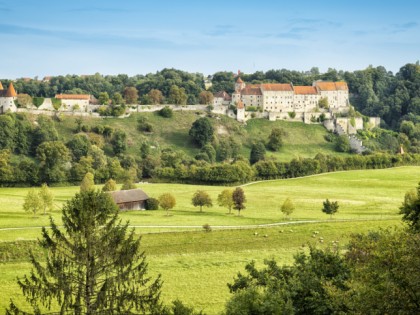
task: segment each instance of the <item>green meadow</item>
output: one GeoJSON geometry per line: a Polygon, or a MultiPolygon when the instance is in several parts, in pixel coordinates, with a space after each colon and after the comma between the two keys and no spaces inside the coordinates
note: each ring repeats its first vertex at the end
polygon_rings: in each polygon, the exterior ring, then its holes
{"type": "MultiPolygon", "coordinates": [[[[138,184],[149,196],[156,197],[165,192],[170,192],[175,195],[177,203],[170,216],[166,216],[164,210],[128,212],[120,214],[123,221],[128,220],[142,238],[142,242],[149,264],[149,270],[152,275],[161,274],[164,282],[163,297],[166,302],[179,298],[186,303],[209,314],[216,314],[222,311],[229,294],[226,284],[232,281],[237,272],[242,271],[246,263],[254,259],[260,265],[265,259],[274,258],[282,264],[291,264],[294,254],[301,250],[306,250],[310,244],[321,247],[332,246],[334,240],[343,251],[350,234],[401,225],[398,209],[407,191],[416,187],[420,179],[420,167],[401,167],[392,169],[340,172],[293,179],[259,182],[243,186],[247,200],[246,208],[238,217],[236,213],[230,215],[215,203],[217,196],[225,187],[170,184],[138,184]],[[207,191],[213,199],[213,208],[203,208],[203,213],[191,205],[192,194],[199,189],[207,191]],[[339,202],[339,212],[331,219],[321,211],[322,203],[326,198],[339,202]],[[290,219],[284,218],[279,208],[287,197],[291,198],[296,208],[290,219]],[[204,223],[213,227],[212,232],[206,232],[201,228],[204,223]]],[[[48,225],[48,217],[40,214],[35,217],[23,211],[22,206],[27,188],[0,188],[0,297],[0,310],[7,306],[10,298],[23,303],[15,278],[29,273],[31,267],[25,258],[25,252],[32,247],[36,249],[34,240],[40,235],[40,227],[48,225]]],[[[78,187],[53,187],[57,207],[50,215],[60,224],[60,206],[78,191],[78,187]]]]}

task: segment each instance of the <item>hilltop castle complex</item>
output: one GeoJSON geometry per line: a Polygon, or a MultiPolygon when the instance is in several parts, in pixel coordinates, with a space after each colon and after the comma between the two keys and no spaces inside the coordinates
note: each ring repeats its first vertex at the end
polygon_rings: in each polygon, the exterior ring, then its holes
{"type": "Polygon", "coordinates": [[[246,109],[250,107],[254,107],[263,112],[268,112],[270,117],[279,116],[278,118],[282,117],[282,113],[289,113],[293,112],[303,118],[305,115],[310,113],[316,116],[320,111],[321,103],[328,112],[346,112],[350,109],[349,98],[349,92],[347,83],[343,82],[326,82],[318,81],[314,82],[312,86],[294,86],[292,83],[284,84],[277,83],[246,85],[239,76],[235,84],[235,90],[231,97],[225,92],[220,92],[215,95],[214,101],[214,105],[225,105],[230,104],[235,105],[240,109],[246,109]]]}

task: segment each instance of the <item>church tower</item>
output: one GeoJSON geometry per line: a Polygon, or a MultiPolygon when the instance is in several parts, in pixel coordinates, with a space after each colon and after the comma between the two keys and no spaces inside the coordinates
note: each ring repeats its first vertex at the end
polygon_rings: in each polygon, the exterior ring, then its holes
{"type": "Polygon", "coordinates": [[[240,92],[241,90],[245,88],[246,85],[238,75],[238,78],[235,84],[235,90],[236,92],[240,92]]]}

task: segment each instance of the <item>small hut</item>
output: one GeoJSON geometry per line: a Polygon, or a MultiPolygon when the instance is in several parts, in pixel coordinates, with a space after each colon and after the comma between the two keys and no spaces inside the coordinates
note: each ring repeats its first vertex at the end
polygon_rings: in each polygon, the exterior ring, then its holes
{"type": "Polygon", "coordinates": [[[130,190],[124,190],[109,192],[114,201],[120,209],[121,211],[138,210],[145,210],[145,203],[147,199],[149,199],[148,195],[141,189],[132,189],[130,190]]]}

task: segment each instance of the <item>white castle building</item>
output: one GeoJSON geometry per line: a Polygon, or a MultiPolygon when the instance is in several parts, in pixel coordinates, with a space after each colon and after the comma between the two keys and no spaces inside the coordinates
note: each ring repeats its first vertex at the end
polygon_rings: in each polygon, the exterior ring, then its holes
{"type": "Polygon", "coordinates": [[[317,110],[319,102],[323,98],[327,99],[329,109],[333,111],[348,110],[349,106],[349,90],[346,82],[326,82],[318,81],[314,82],[313,86],[294,86],[292,83],[288,84],[280,84],[278,83],[247,85],[239,77],[235,84],[235,91],[232,95],[232,103],[235,104],[242,102],[245,108],[251,106],[259,108],[267,112],[303,112],[307,113],[317,110]]]}
{"type": "Polygon", "coordinates": [[[9,111],[12,112],[16,112],[17,108],[15,104],[15,100],[17,99],[17,94],[14,88],[12,83],[10,83],[8,89],[4,90],[3,86],[0,81],[0,115],[9,111]]]}

